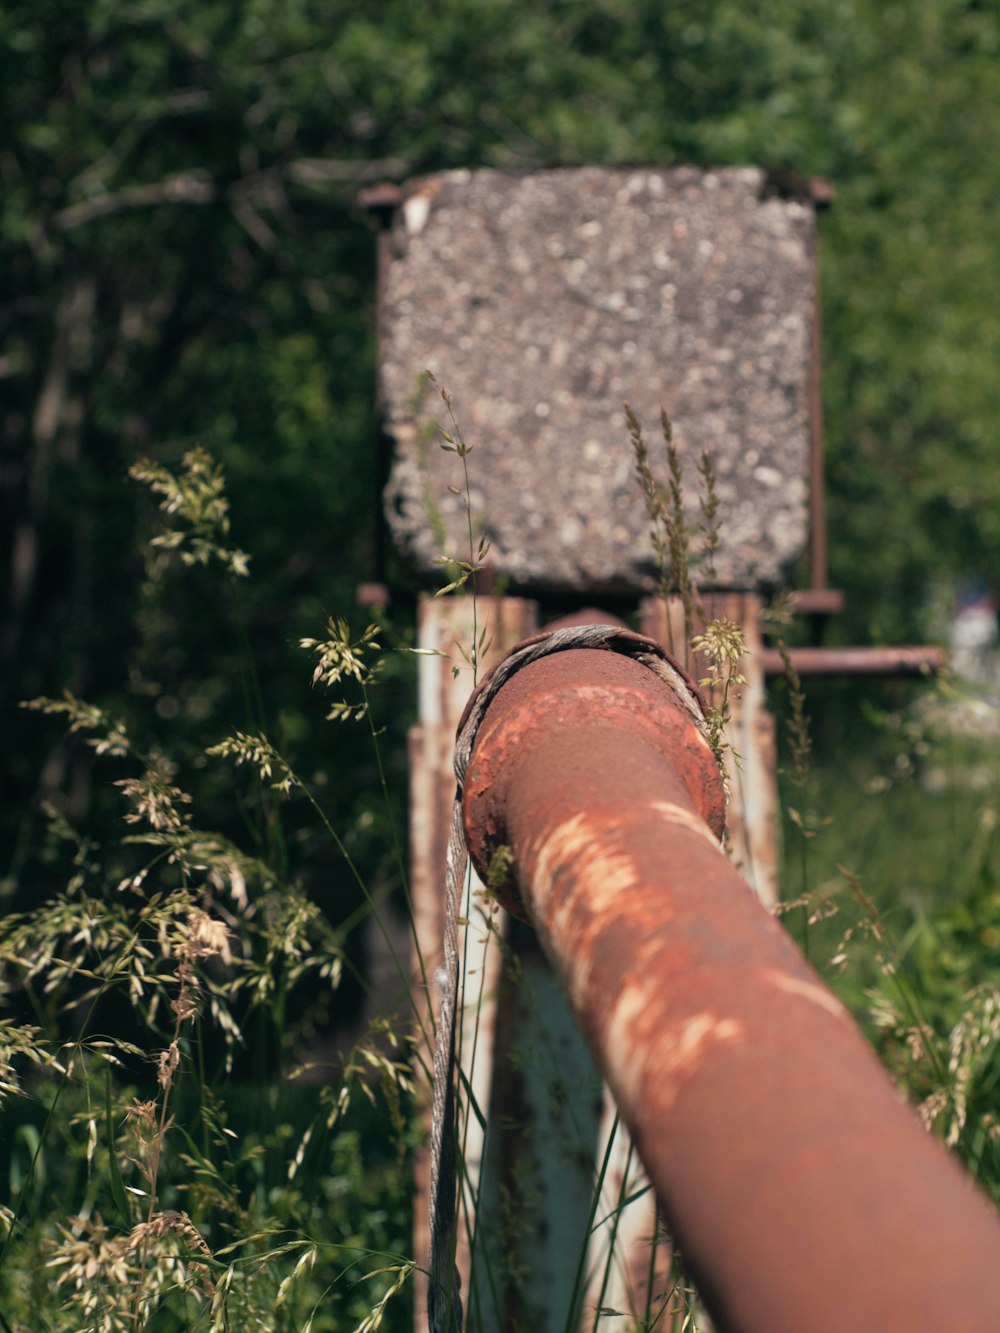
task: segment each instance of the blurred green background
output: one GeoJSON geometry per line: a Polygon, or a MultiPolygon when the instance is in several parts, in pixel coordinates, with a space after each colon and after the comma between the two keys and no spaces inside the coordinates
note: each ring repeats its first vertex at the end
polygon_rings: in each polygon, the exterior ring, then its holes
{"type": "Polygon", "coordinates": [[[334,610],[351,612],[355,581],[374,572],[380,458],[374,411],[373,239],[354,201],[360,183],[460,165],[526,168],[565,163],[758,163],[824,177],[837,188],[836,207],[822,219],[826,441],[833,585],[846,590],[848,613],[831,628],[844,641],[892,643],[920,638],[955,575],[995,575],[1000,528],[997,422],[1000,417],[1000,237],[992,215],[1000,184],[1000,6],[990,0],[695,2],[442,0],[438,5],[256,0],[241,5],[177,0],[9,0],[0,16],[0,385],[1,734],[5,737],[2,874],[16,868],[26,809],[58,789],[79,814],[92,797],[85,753],[46,750],[36,721],[12,711],[19,698],[63,689],[125,707],[143,697],[176,733],[187,717],[223,725],[239,714],[234,617],[185,586],[143,619],[136,531],[143,499],[122,478],[139,453],[173,464],[197,440],[224,463],[235,516],[234,540],[252,555],[254,579],[241,610],[267,691],[271,730],[313,758],[316,726],[293,644],[334,610]]]}

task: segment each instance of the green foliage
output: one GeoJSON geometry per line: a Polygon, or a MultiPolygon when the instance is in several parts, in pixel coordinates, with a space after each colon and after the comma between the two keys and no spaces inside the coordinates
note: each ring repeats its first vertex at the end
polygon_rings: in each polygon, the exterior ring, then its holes
{"type": "Polygon", "coordinates": [[[790,931],[862,1023],[884,1063],[932,1129],[951,1145],[993,1200],[1000,1200],[1000,1133],[996,1124],[1000,1050],[1000,996],[996,984],[1000,867],[998,816],[1000,777],[993,739],[962,738],[954,729],[961,716],[925,693],[890,710],[869,705],[866,730],[849,754],[826,755],[808,772],[794,762],[786,776],[785,895],[781,913],[790,931]]]}
{"type": "MultiPolygon", "coordinates": [[[[0,1280],[0,1308],[12,1329],[46,1333],[133,1328],[131,1299],[138,1281],[146,1283],[148,1328],[179,1333],[197,1329],[272,1330],[276,1333],[353,1333],[394,1286],[393,1268],[408,1274],[409,1194],[394,1154],[384,1151],[388,1125],[381,1115],[348,1115],[328,1130],[329,1108],[316,1088],[226,1090],[224,1106],[181,1085],[160,1168],[161,1217],[150,1230],[142,1224],[141,1111],[130,1105],[128,1083],[117,1083],[111,1101],[104,1099],[104,1075],[79,1063],[59,1102],[58,1126],[45,1126],[37,1104],[22,1103],[19,1120],[8,1114],[9,1145],[2,1164],[12,1181],[30,1180],[29,1199],[0,1280]],[[110,1186],[120,1162],[120,1203],[110,1186]],[[148,1248],[141,1276],[139,1245],[145,1232],[148,1248]],[[66,1214],[68,1199],[82,1209],[79,1219],[66,1214]]],[[[409,1327],[406,1289],[384,1306],[385,1333],[409,1327]]]]}
{"type": "MultiPolygon", "coordinates": [[[[27,910],[0,919],[0,1097],[8,1145],[0,1156],[0,1315],[7,1329],[115,1333],[149,1330],[370,1330],[400,1326],[399,1292],[410,1276],[407,1171],[414,1086],[397,1030],[383,1023],[333,1063],[316,1058],[315,1026],[326,1020],[342,986],[349,926],[333,922],[272,855],[260,856],[198,821],[214,794],[203,778],[208,761],[234,759],[255,769],[261,786],[254,799],[265,826],[279,827],[281,806],[307,802],[372,908],[371,895],[312,791],[266,735],[237,732],[192,756],[147,745],[141,715],[128,731],[114,715],[69,695],[32,701],[33,710],[64,719],[119,776],[105,779],[117,795],[118,827],[101,846],[50,806],[47,851],[54,889],[27,910]],[[248,1064],[256,1083],[243,1090],[248,1064]],[[198,796],[180,784],[191,776],[198,796]]],[[[156,540],[156,577],[195,567],[205,580],[245,573],[245,565],[227,545],[228,511],[222,472],[205,451],[193,451],[178,474],[144,463],[133,473],[160,496],[172,526],[156,540]]],[[[330,688],[349,678],[367,690],[375,684],[373,627],[353,644],[345,623],[330,626],[343,637],[319,645],[317,676],[330,688]]]]}
{"type": "Polygon", "coordinates": [[[178,552],[183,566],[206,565],[215,558],[235,577],[248,574],[248,558],[244,552],[229,549],[222,544],[229,538],[229,509],[222,470],[200,446],[184,455],[179,476],[160,465],[141,459],[130,467],[129,476],[163,497],[158,507],[172,520],[165,530],[151,540],[151,548],[178,552]]]}

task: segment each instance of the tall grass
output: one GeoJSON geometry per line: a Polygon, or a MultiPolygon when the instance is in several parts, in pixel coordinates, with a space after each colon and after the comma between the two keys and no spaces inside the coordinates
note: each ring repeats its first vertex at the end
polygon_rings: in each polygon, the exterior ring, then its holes
{"type": "Polygon", "coordinates": [[[838,696],[854,715],[848,739],[819,744],[817,761],[805,772],[795,770],[793,743],[783,777],[786,899],[780,909],[792,933],[856,1017],[895,1081],[915,1106],[928,1128],[953,1149],[990,1197],[1000,1204],[1000,995],[996,967],[1000,949],[1000,803],[999,714],[965,688],[965,706],[947,678],[932,687],[870,689],[866,696],[826,687],[816,705],[838,696]],[[978,735],[962,735],[963,718],[979,715],[978,735]]]}
{"type": "MultiPolygon", "coordinates": [[[[378,921],[382,917],[332,813],[260,726],[172,752],[143,739],[141,727],[69,695],[30,700],[25,707],[60,720],[105,763],[122,809],[117,834],[100,846],[52,805],[40,858],[59,887],[43,902],[0,921],[0,969],[6,1013],[0,1025],[0,1089],[7,1147],[0,1158],[3,1234],[0,1244],[0,1327],[10,1333],[132,1333],[137,1330],[342,1330],[405,1326],[398,1294],[410,1274],[407,1163],[414,1135],[410,1112],[414,1075],[409,1026],[383,1024],[331,1061],[313,1030],[353,963],[345,942],[350,923],[330,920],[283,868],[280,813],[294,802],[308,808],[378,921]],[[247,811],[251,850],[198,821],[206,773],[247,811]],[[232,765],[252,771],[250,791],[241,794],[232,765]],[[245,1072],[269,1065],[248,1095],[245,1072]]],[[[231,545],[223,476],[204,451],[194,450],[177,471],[141,462],[132,475],[159,496],[162,521],[147,556],[147,585],[154,587],[170,561],[228,585],[249,575],[248,559],[231,545]]],[[[324,639],[307,641],[317,685],[355,695],[333,698],[328,716],[355,723],[369,717],[380,647],[374,626],[354,638],[344,620],[333,619],[324,639]]],[[[249,717],[263,720],[251,684],[249,717]]],[[[401,975],[409,979],[409,960],[397,959],[401,975]]]]}
{"type": "MultiPolygon", "coordinates": [[[[26,703],[93,750],[121,807],[116,836],[101,843],[52,804],[37,857],[58,889],[0,923],[0,1114],[5,1132],[0,1159],[0,1329],[7,1333],[171,1333],[182,1330],[362,1333],[411,1327],[410,1172],[422,1131],[414,1110],[427,1079],[428,1019],[412,980],[412,952],[427,985],[410,911],[410,944],[398,940],[321,786],[300,771],[267,731],[262,690],[246,662],[247,727],[172,751],[144,736],[142,724],[68,694],[26,703]],[[355,962],[345,942],[354,921],[328,917],[288,869],[281,816],[301,809],[351,878],[397,972],[405,1012],[377,1022],[349,1049],[327,1056],[319,1028],[355,962]],[[206,773],[246,813],[247,842],[202,824],[200,793],[206,773]]],[[[1000,944],[998,778],[994,743],[956,738],[927,702],[868,712],[875,725],[859,758],[811,752],[804,689],[789,665],[783,688],[784,922],[858,1016],[893,1076],[996,1200],[1000,1200],[1000,996],[993,967],[1000,944]]],[[[595,1154],[596,1122],[575,1126],[592,1151],[565,1160],[582,1198],[563,1311],[564,1329],[690,1331],[708,1327],[660,1218],[648,1240],[648,1267],[621,1310],[608,1305],[627,1209],[648,1203],[647,1187],[616,1122],[595,1154]]],[[[717,755],[725,760],[728,715],[741,683],[737,629],[701,609],[694,564],[713,560],[720,524],[710,460],[701,460],[701,533],[685,519],[682,470],[666,417],[668,484],[661,490],[635,417],[628,423],[659,562],[660,593],[681,603],[686,637],[673,651],[705,666],[717,755]]],[[[150,597],[172,561],[228,588],[250,576],[248,558],[231,544],[223,478],[209,456],[194,450],[177,471],[141,463],[133,475],[159,498],[162,523],[146,554],[150,597]]],[[[530,1293],[531,1246],[522,1211],[537,1183],[506,1193],[463,1174],[462,1221],[473,1257],[474,1289],[467,1294],[468,1329],[504,1328],[510,1288],[530,1293]]],[[[321,636],[301,641],[333,725],[366,728],[375,785],[390,801],[377,711],[388,624],[353,630],[335,615],[321,636]]],[[[460,1093],[459,1146],[475,1123],[486,1132],[486,1162],[496,1128],[471,1092],[489,951],[502,951],[507,1002],[537,1010],[542,982],[503,936],[489,891],[474,899],[469,882],[465,916],[479,923],[480,942],[464,969],[472,1036],[460,1093]]],[[[444,444],[460,458],[468,518],[469,557],[449,560],[448,594],[473,597],[487,549],[474,538],[466,446],[447,395],[444,444]]],[[[518,1053],[524,1077],[537,1065],[554,1125],[564,1125],[569,1080],[589,1076],[528,1045],[518,1053]]],[[[479,617],[465,655],[475,673],[488,646],[479,617]]],[[[399,829],[390,835],[398,879],[409,902],[399,829]]]]}

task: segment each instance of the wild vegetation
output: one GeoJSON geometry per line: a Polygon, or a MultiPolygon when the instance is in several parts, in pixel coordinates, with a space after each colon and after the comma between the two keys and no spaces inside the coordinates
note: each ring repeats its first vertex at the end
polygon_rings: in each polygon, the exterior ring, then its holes
{"type": "MultiPolygon", "coordinates": [[[[383,929],[389,954],[408,949],[402,807],[413,680],[408,658],[413,580],[380,545],[374,385],[374,241],[354,202],[359,182],[455,166],[752,161],[828,178],[839,194],[821,225],[832,581],[847,592],[848,613],[830,632],[844,641],[898,642],[924,634],[955,575],[991,571],[1000,539],[997,451],[1000,242],[989,218],[997,191],[1000,13],[978,0],[656,3],[652,0],[446,0],[438,5],[201,0],[9,0],[0,19],[0,580],[0,786],[0,978],[3,988],[0,1330],[408,1328],[410,1096],[423,1071],[410,1053],[405,990],[390,1002],[396,1017],[368,1033],[371,937],[383,929]],[[353,608],[355,582],[387,568],[397,601],[369,627],[353,608]]],[[[957,735],[953,702],[912,686],[801,689],[791,677],[773,695],[789,726],[783,758],[786,925],[866,1025],[890,1069],[994,1197],[998,1197],[998,780],[995,714],[957,735]]]]}

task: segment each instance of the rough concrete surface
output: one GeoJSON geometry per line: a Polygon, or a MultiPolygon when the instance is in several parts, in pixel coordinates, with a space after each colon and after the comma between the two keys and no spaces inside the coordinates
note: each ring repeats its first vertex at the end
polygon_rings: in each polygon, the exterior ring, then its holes
{"type": "Polygon", "coordinates": [[[722,542],[714,582],[743,588],[778,582],[805,546],[808,459],[809,350],[814,298],[814,209],[809,201],[779,196],[758,168],[558,169],[523,176],[496,171],[455,171],[409,183],[395,217],[388,270],[383,276],[381,383],[387,428],[396,445],[386,499],[389,524],[399,546],[422,568],[443,552],[468,558],[462,463],[429,434],[429,421],[448,422],[438,393],[419,379],[427,367],[449,391],[467,444],[474,524],[492,543],[490,562],[522,589],[626,590],[649,589],[654,574],[646,514],[635,476],[621,402],[630,402],[643,424],[655,469],[666,476],[659,420],[661,404],[672,415],[690,498],[696,499],[696,463],[704,449],[713,456],[721,501],[722,542]]]}

